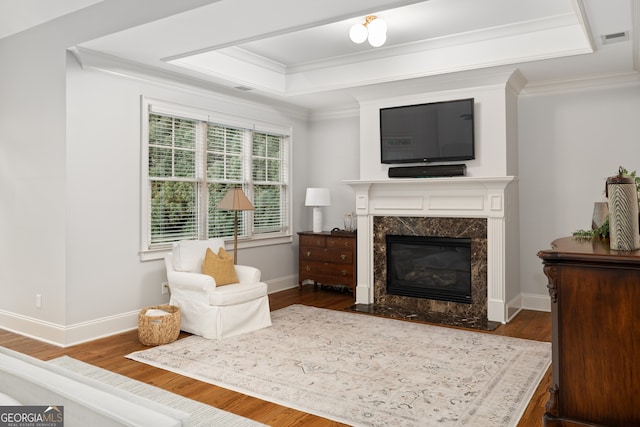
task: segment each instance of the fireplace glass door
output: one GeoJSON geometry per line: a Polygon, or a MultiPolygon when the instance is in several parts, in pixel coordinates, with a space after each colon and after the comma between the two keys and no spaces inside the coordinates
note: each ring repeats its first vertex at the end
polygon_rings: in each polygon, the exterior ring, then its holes
{"type": "Polygon", "coordinates": [[[386,235],[387,261],[387,294],[471,304],[471,239],[466,238],[433,237],[421,236],[386,235]]]}

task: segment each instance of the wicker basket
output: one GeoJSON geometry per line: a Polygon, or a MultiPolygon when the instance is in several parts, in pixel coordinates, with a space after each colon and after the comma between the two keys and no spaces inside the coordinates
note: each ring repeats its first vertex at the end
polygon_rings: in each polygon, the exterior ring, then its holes
{"type": "Polygon", "coordinates": [[[138,317],[138,336],[141,343],[148,346],[154,346],[166,344],[174,341],[178,338],[180,331],[180,311],[179,307],[170,305],[162,305],[145,308],[141,310],[138,317]],[[167,312],[167,315],[155,316],[146,315],[147,311],[154,309],[159,309],[167,312]]]}

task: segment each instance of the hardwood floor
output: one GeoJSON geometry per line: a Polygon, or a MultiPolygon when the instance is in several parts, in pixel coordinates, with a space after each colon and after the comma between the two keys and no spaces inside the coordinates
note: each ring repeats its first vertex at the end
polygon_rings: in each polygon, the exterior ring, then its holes
{"type": "MultiPolygon", "coordinates": [[[[175,393],[272,426],[292,427],[297,426],[341,426],[345,425],[319,417],[241,394],[130,360],[122,356],[131,352],[148,348],[139,343],[136,330],[70,347],[64,349],[0,329],[0,345],[32,356],[43,360],[47,360],[65,355],[156,386],[175,393]]],[[[270,295],[271,310],[276,310],[292,304],[302,304],[324,308],[341,310],[353,304],[353,299],[349,294],[336,292],[329,290],[317,290],[310,286],[306,286],[301,290],[293,289],[270,295]]],[[[550,313],[531,311],[521,311],[510,324],[500,326],[492,333],[507,336],[551,342],[551,324],[550,313]]],[[[551,374],[549,369],[534,394],[520,422],[519,427],[540,427],[551,381],[551,374]]]]}

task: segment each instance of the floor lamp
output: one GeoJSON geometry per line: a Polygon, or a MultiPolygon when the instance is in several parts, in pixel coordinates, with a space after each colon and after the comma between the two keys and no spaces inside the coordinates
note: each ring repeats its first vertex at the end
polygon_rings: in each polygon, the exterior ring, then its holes
{"type": "Polygon", "coordinates": [[[237,264],[237,248],[238,226],[238,211],[249,210],[254,210],[254,207],[244,193],[241,188],[230,188],[218,204],[217,209],[230,211],[234,211],[234,264],[237,264]]]}

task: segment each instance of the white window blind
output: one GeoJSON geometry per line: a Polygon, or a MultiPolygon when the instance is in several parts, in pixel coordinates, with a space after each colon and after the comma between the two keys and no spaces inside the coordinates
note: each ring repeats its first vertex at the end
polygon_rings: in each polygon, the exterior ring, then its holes
{"type": "Polygon", "coordinates": [[[149,241],[150,245],[160,244],[177,240],[197,238],[198,177],[196,173],[197,129],[196,122],[188,120],[154,114],[149,114],[148,169],[150,192],[150,227],[152,231],[149,241]]]}
{"type": "Polygon", "coordinates": [[[254,204],[255,208],[254,215],[254,231],[263,233],[285,231],[288,224],[285,206],[287,205],[286,198],[287,166],[283,159],[288,157],[283,155],[284,145],[282,141],[282,136],[263,133],[254,132],[252,148],[252,175],[254,204]]]}
{"type": "Polygon", "coordinates": [[[172,114],[171,105],[164,104],[159,107],[149,103],[145,111],[147,124],[143,138],[145,161],[144,192],[147,207],[143,213],[143,222],[146,226],[146,249],[162,248],[175,241],[186,239],[202,239],[233,236],[234,212],[215,209],[217,205],[229,188],[241,187],[256,210],[239,212],[239,238],[248,238],[289,233],[289,135],[274,132],[254,131],[257,127],[270,128],[262,124],[241,128],[242,121],[237,118],[228,121],[234,125],[225,125],[223,115],[203,120],[203,113],[191,114],[183,107],[172,114]]]}

